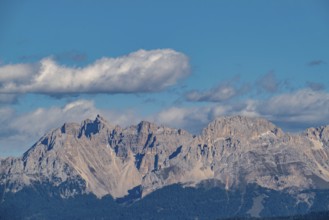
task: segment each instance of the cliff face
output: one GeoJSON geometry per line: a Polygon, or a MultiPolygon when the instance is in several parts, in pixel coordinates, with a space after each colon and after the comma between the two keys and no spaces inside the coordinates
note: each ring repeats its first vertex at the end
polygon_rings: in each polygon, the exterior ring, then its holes
{"type": "Polygon", "coordinates": [[[68,182],[75,182],[78,187],[71,187],[62,191],[61,196],[67,198],[80,194],[91,193],[100,198],[107,195],[117,198],[126,196],[129,190],[139,186],[144,196],[165,186],[177,183],[194,187],[202,181],[212,179],[224,185],[226,190],[242,187],[248,184],[255,184],[272,190],[324,188],[329,187],[329,126],[316,128],[311,128],[300,134],[287,134],[265,119],[236,116],[219,118],[209,124],[199,136],[194,136],[186,131],[157,125],[144,121],[135,126],[124,128],[113,125],[100,116],[93,120],[85,120],[81,124],[67,123],[44,136],[21,157],[17,158],[8,158],[0,161],[0,184],[6,192],[16,192],[21,190],[26,186],[46,182],[51,184],[55,187],[68,182]]]}

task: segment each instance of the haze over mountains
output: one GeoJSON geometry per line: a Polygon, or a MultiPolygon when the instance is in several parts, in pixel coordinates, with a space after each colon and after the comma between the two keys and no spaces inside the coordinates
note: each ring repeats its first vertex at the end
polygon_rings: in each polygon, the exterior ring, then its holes
{"type": "MultiPolygon", "coordinates": [[[[81,124],[68,123],[44,135],[22,156],[17,158],[9,157],[0,161],[1,204],[5,205],[7,201],[15,201],[15,195],[27,189],[39,190],[39,186],[48,186],[42,191],[48,196],[57,196],[64,200],[71,200],[82,195],[94,195],[99,199],[109,196],[118,202],[131,203],[139,203],[148,198],[158,191],[169,189],[177,184],[188,190],[204,188],[211,189],[221,188],[223,194],[220,199],[225,200],[225,204],[230,204],[229,198],[223,195],[235,192],[240,203],[229,205],[236,208],[236,214],[243,216],[265,216],[289,214],[289,210],[281,213],[275,209],[278,203],[271,194],[288,196],[292,214],[325,209],[316,207],[319,197],[316,191],[327,190],[329,186],[329,126],[310,128],[299,134],[284,133],[281,129],[265,119],[236,116],[218,118],[206,126],[200,135],[193,135],[184,130],[170,128],[143,121],[136,125],[124,128],[112,124],[99,115],[93,120],[86,119],[81,124]],[[250,188],[255,194],[250,194],[250,188]]],[[[10,208],[3,206],[2,213],[10,214],[10,208]]],[[[230,217],[232,213],[225,215],[217,215],[230,217]]],[[[329,195],[327,192],[320,195],[329,195]]]]}

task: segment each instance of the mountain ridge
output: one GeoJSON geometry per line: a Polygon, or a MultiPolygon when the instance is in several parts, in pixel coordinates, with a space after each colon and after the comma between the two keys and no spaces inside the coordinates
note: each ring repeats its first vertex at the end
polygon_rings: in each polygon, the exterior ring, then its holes
{"type": "Polygon", "coordinates": [[[227,116],[215,119],[206,126],[199,135],[193,135],[182,129],[171,128],[144,121],[138,124],[122,128],[117,125],[112,125],[99,115],[94,120],[86,119],[81,124],[75,123],[66,123],[62,126],[46,134],[35,143],[22,157],[1,159],[0,178],[0,185],[6,185],[5,192],[17,192],[36,182],[40,183],[47,181],[56,186],[68,181],[79,182],[80,190],[71,189],[62,194],[63,199],[74,196],[80,193],[91,193],[100,198],[106,195],[110,195],[114,198],[121,198],[127,196],[130,190],[136,187],[140,187],[142,197],[165,186],[178,183],[188,186],[195,186],[202,181],[212,179],[219,181],[229,190],[247,184],[256,184],[262,187],[277,190],[296,188],[301,190],[312,188],[329,188],[329,165],[328,161],[329,147],[329,126],[310,128],[299,134],[284,133],[281,129],[265,119],[240,116],[227,116]]]}

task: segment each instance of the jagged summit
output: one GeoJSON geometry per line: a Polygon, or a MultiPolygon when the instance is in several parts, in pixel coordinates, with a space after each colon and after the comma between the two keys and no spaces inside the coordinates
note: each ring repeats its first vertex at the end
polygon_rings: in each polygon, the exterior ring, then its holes
{"type": "Polygon", "coordinates": [[[220,117],[209,123],[202,133],[195,137],[186,131],[157,125],[146,121],[125,128],[109,123],[102,116],[98,115],[94,120],[86,119],[81,124],[73,123],[67,123],[43,136],[40,140],[21,157],[1,160],[0,175],[0,184],[9,183],[9,190],[15,192],[35,183],[49,182],[55,187],[69,182],[78,184],[79,190],[68,188],[62,196],[66,198],[80,193],[92,193],[99,197],[110,195],[115,198],[125,197],[132,188],[140,187],[142,197],[164,186],[179,183],[194,186],[200,182],[212,179],[222,183],[227,190],[247,184],[256,184],[263,187],[278,190],[287,189],[293,187],[302,189],[315,188],[319,185],[329,187],[329,164],[328,160],[329,150],[329,126],[311,128],[302,134],[284,134],[281,129],[265,119],[240,116],[220,117]]]}
{"type": "Polygon", "coordinates": [[[104,118],[99,114],[98,113],[95,119],[95,121],[102,121],[107,122],[105,118],[104,118]]]}
{"type": "Polygon", "coordinates": [[[89,138],[93,135],[94,135],[100,132],[104,129],[107,131],[111,130],[115,127],[114,126],[108,123],[104,118],[99,115],[97,115],[97,117],[93,121],[89,119],[85,120],[82,122],[79,134],[79,137],[82,137],[83,135],[89,138]]]}
{"type": "Polygon", "coordinates": [[[329,143],[329,125],[325,126],[321,126],[317,128],[308,128],[305,132],[305,134],[316,139],[320,139],[328,143],[329,143]]]}
{"type": "Polygon", "coordinates": [[[155,131],[159,128],[159,126],[153,123],[146,121],[141,121],[137,126],[138,133],[139,132],[148,133],[151,133],[155,131]]]}

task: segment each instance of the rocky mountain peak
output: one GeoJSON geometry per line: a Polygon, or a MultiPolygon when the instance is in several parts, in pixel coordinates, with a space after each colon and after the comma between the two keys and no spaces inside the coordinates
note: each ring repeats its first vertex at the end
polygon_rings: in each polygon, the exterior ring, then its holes
{"type": "Polygon", "coordinates": [[[305,131],[305,135],[314,140],[318,140],[323,142],[325,145],[329,147],[329,126],[322,126],[317,128],[311,127],[313,128],[309,128],[305,131]]]}
{"type": "Polygon", "coordinates": [[[152,133],[156,132],[156,131],[158,128],[159,127],[155,124],[147,121],[142,121],[137,125],[137,129],[138,133],[152,133]]]}
{"type": "Polygon", "coordinates": [[[265,119],[261,118],[254,118],[242,116],[226,116],[217,118],[206,127],[202,132],[202,136],[207,136],[213,138],[220,138],[231,137],[233,136],[237,138],[242,137],[251,138],[263,135],[269,133],[271,133],[277,136],[282,136],[283,134],[282,130],[274,125],[274,124],[265,119]]]}
{"type": "Polygon", "coordinates": [[[108,131],[109,131],[115,128],[116,127],[112,125],[105,120],[102,116],[98,115],[97,116],[93,121],[89,119],[86,120],[82,122],[81,128],[80,130],[79,137],[81,137],[83,135],[89,138],[93,135],[97,134],[98,133],[102,130],[104,129],[108,131]]]}
{"type": "Polygon", "coordinates": [[[108,124],[107,120],[103,117],[100,115],[98,113],[94,121],[100,123],[108,124]]]}

